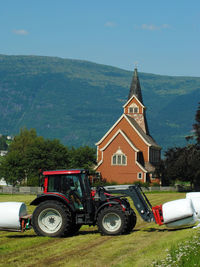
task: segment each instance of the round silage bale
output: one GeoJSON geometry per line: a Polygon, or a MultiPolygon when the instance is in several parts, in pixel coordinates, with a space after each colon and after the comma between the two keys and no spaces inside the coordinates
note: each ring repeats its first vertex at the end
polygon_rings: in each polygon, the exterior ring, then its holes
{"type": "Polygon", "coordinates": [[[20,230],[21,228],[20,221],[20,217],[23,216],[27,215],[27,209],[25,203],[21,202],[0,202],[0,227],[1,229],[20,230]]]}
{"type": "Polygon", "coordinates": [[[200,219],[200,192],[191,192],[186,194],[186,199],[191,199],[193,206],[197,215],[198,219],[200,219]]]}
{"type": "Polygon", "coordinates": [[[164,225],[165,223],[167,227],[178,227],[195,224],[195,223],[197,220],[196,214],[191,199],[178,199],[180,200],[176,200],[164,203],[162,206],[163,215],[164,225]]]}

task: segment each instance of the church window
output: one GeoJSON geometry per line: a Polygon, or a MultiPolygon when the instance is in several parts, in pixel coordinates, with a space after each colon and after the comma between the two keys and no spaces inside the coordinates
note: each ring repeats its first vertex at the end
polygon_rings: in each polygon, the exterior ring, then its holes
{"type": "Polygon", "coordinates": [[[133,108],[131,106],[129,109],[129,113],[133,113],[133,108]]]}
{"type": "Polygon", "coordinates": [[[155,163],[160,161],[160,151],[152,148],[150,148],[150,162],[155,163]]]}
{"type": "Polygon", "coordinates": [[[119,148],[115,154],[113,155],[112,156],[112,165],[127,165],[127,158],[125,154],[124,154],[120,148],[119,148]]]}
{"type": "Polygon", "coordinates": [[[126,165],[126,156],[124,155],[122,155],[122,165],[126,165]]]}
{"type": "Polygon", "coordinates": [[[117,164],[120,165],[121,165],[122,160],[121,159],[122,155],[117,155],[117,164]]]}
{"type": "Polygon", "coordinates": [[[118,156],[114,155],[113,154],[112,160],[112,164],[115,165],[116,165],[117,162],[116,157],[118,156]]]}
{"type": "Polygon", "coordinates": [[[139,110],[138,106],[134,103],[133,104],[129,106],[128,111],[130,113],[138,113],[139,111],[139,110]]]}

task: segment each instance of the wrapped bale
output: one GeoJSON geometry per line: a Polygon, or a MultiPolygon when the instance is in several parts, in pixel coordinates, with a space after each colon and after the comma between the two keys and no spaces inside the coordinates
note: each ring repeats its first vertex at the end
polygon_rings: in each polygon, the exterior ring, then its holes
{"type": "Polygon", "coordinates": [[[27,215],[27,209],[25,203],[21,202],[0,202],[0,229],[5,230],[14,230],[18,231],[21,229],[20,220],[21,217],[27,215]]]}
{"type": "Polygon", "coordinates": [[[192,199],[193,198],[200,198],[200,192],[188,192],[190,193],[186,193],[186,198],[192,199]]]}
{"type": "Polygon", "coordinates": [[[195,224],[195,223],[197,220],[196,214],[193,206],[192,203],[191,199],[179,199],[181,200],[176,200],[164,203],[162,206],[163,216],[163,220],[167,227],[178,227],[195,224]]]}
{"type": "Polygon", "coordinates": [[[186,194],[186,199],[191,199],[193,206],[197,215],[197,218],[200,219],[200,192],[191,192],[186,194]]]}

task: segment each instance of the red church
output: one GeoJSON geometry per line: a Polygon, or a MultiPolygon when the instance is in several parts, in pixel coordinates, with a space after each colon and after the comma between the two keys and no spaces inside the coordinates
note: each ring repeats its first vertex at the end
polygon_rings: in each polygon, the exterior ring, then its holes
{"type": "Polygon", "coordinates": [[[97,144],[97,161],[96,172],[98,172],[102,178],[110,182],[113,181],[120,183],[132,183],[136,181],[147,182],[159,182],[154,173],[156,165],[160,162],[160,154],[161,148],[150,135],[148,128],[145,112],[145,107],[143,103],[142,94],[137,69],[135,68],[127,102],[123,105],[124,111],[122,115],[97,144]]]}

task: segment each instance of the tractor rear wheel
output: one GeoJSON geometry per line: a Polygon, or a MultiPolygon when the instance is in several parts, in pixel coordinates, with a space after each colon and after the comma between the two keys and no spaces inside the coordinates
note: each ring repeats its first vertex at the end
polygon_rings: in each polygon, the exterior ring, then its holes
{"type": "Polygon", "coordinates": [[[49,200],[44,202],[43,202],[38,206],[36,208],[33,213],[32,223],[35,233],[40,236],[45,236],[58,237],[63,236],[70,235],[70,229],[72,226],[72,222],[71,213],[68,208],[64,204],[57,201],[49,200]]]}
{"type": "Polygon", "coordinates": [[[97,223],[99,232],[103,235],[119,235],[125,233],[128,225],[128,218],[125,213],[122,209],[121,206],[115,205],[117,206],[108,206],[103,209],[100,211],[97,219],[97,223]]]}

